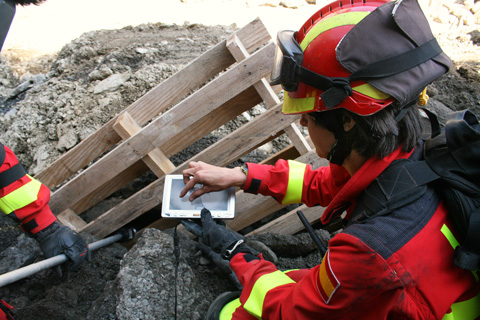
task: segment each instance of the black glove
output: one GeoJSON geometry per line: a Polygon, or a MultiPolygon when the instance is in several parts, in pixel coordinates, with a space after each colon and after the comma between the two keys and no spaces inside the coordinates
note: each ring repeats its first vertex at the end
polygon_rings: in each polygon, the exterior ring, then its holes
{"type": "MultiPolygon", "coordinates": [[[[49,258],[64,253],[69,259],[67,270],[69,271],[73,271],[79,268],[80,264],[85,260],[90,261],[90,251],[84,239],[76,232],[65,226],[60,226],[56,221],[53,224],[36,234],[36,238],[39,243],[45,258],[49,258]]],[[[56,266],[56,271],[59,276],[62,276],[62,272],[60,266],[56,266]]]]}
{"type": "Polygon", "coordinates": [[[211,248],[216,252],[220,254],[222,258],[230,260],[237,252],[252,252],[244,242],[244,238],[239,234],[231,230],[226,229],[226,227],[218,224],[214,221],[209,210],[207,209],[202,209],[201,214],[202,232],[202,236],[200,237],[200,241],[211,248]]]}

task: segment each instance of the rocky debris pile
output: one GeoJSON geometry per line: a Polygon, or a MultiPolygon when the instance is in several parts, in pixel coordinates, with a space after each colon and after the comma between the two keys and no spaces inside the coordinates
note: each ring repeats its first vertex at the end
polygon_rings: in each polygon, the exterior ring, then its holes
{"type": "Polygon", "coordinates": [[[173,25],[153,24],[112,31],[89,32],[64,47],[50,66],[45,66],[45,73],[34,75],[28,73],[17,79],[7,65],[3,65],[1,97],[0,135],[3,143],[9,146],[18,156],[20,160],[30,173],[35,174],[41,171],[50,163],[100,127],[118,113],[200,54],[223,40],[236,27],[207,27],[196,25],[177,26],[173,25]]]}

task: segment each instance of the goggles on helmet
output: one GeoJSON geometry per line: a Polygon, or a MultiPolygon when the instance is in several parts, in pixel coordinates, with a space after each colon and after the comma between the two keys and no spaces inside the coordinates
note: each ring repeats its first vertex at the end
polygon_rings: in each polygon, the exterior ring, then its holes
{"type": "Polygon", "coordinates": [[[307,69],[302,66],[304,55],[303,51],[295,38],[296,32],[289,30],[279,31],[277,35],[277,47],[270,84],[273,85],[281,84],[283,89],[288,92],[294,92],[297,88],[299,82],[302,82],[313,87],[324,91],[333,86],[338,84],[337,78],[330,78],[319,74],[307,69]]]}
{"type": "MultiPolygon", "coordinates": [[[[342,100],[347,96],[351,94],[351,88],[349,82],[346,78],[332,78],[321,75],[303,67],[303,62],[304,54],[299,44],[295,39],[296,32],[288,30],[280,31],[277,35],[277,48],[270,84],[273,85],[281,84],[283,89],[288,92],[294,92],[297,88],[299,81],[320,90],[325,91],[331,88],[337,88],[344,93],[342,95],[342,100]]],[[[333,107],[341,101],[334,101],[329,107],[333,107]]]]}
{"type": "Polygon", "coordinates": [[[273,69],[271,75],[271,84],[274,85],[281,84],[284,90],[287,91],[292,92],[296,90],[298,83],[298,70],[302,67],[303,61],[303,52],[295,37],[296,32],[287,30],[277,33],[277,51],[276,51],[273,69]]]}

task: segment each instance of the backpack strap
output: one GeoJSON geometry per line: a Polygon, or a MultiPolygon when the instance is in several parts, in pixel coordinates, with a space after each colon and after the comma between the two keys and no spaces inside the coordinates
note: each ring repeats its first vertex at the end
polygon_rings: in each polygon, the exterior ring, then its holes
{"type": "Polygon", "coordinates": [[[470,214],[466,235],[462,245],[456,246],[454,254],[454,261],[455,265],[461,268],[472,271],[477,270],[480,266],[480,251],[477,244],[480,244],[480,208],[478,208],[470,214]]]}
{"type": "Polygon", "coordinates": [[[427,184],[440,178],[429,166],[425,161],[414,161],[407,159],[400,159],[391,163],[366,189],[357,200],[357,204],[351,216],[349,224],[366,222],[369,218],[387,214],[417,200],[424,195],[427,189],[427,184]]]}

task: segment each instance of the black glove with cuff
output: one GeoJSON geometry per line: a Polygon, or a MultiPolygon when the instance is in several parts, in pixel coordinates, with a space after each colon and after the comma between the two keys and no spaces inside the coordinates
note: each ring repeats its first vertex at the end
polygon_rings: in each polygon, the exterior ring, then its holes
{"type": "MultiPolygon", "coordinates": [[[[70,272],[78,269],[81,263],[85,260],[89,261],[91,260],[90,251],[84,239],[76,232],[65,226],[61,226],[56,222],[34,235],[40,246],[45,258],[49,258],[64,253],[69,259],[67,270],[70,272]]],[[[62,276],[62,272],[60,266],[56,266],[56,271],[58,276],[62,276]]]]}
{"type": "Polygon", "coordinates": [[[229,260],[237,253],[242,252],[252,253],[253,252],[245,242],[243,236],[232,230],[226,229],[226,227],[218,224],[214,221],[209,210],[204,208],[201,212],[202,234],[200,238],[200,241],[211,248],[216,252],[220,254],[222,258],[229,260]]]}

